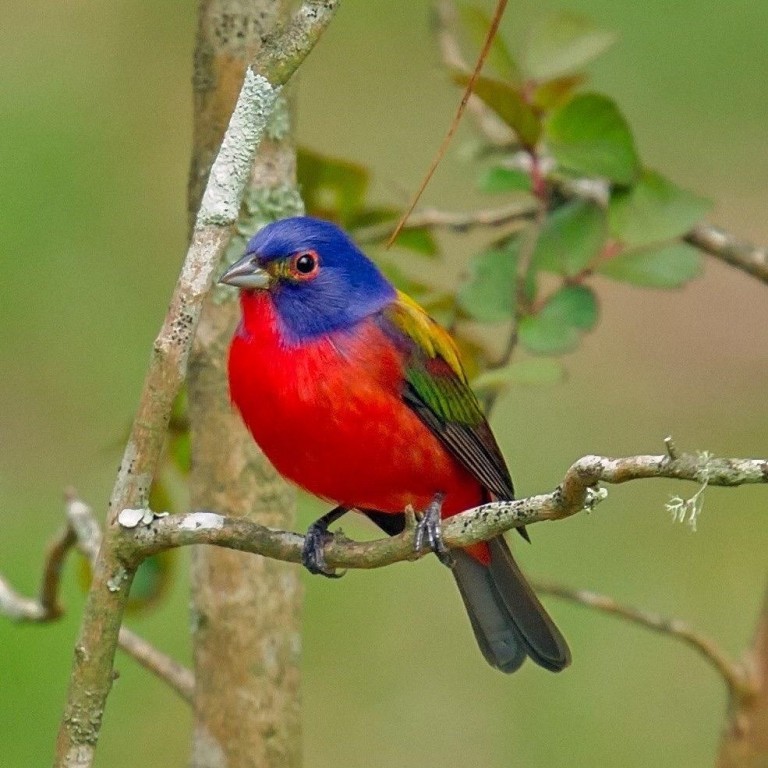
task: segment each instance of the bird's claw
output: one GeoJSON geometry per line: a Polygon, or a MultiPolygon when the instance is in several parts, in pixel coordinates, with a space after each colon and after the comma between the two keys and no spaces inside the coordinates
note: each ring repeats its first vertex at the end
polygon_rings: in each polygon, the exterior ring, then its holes
{"type": "Polygon", "coordinates": [[[345,574],[328,567],[326,563],[323,550],[326,542],[333,539],[333,535],[328,532],[326,524],[313,523],[306,532],[302,550],[301,561],[304,567],[312,574],[324,576],[328,578],[339,578],[345,574]]]}
{"type": "Polygon", "coordinates": [[[438,558],[440,562],[448,567],[452,567],[454,561],[450,551],[443,542],[441,530],[441,509],[444,498],[444,494],[438,492],[427,506],[417,524],[414,542],[414,549],[416,553],[420,552],[425,543],[438,558]]]}

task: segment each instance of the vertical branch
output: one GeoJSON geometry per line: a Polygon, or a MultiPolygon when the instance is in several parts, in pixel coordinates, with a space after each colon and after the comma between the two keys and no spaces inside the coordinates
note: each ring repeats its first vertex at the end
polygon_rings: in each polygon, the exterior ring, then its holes
{"type": "MultiPolygon", "coordinates": [[[[214,547],[197,547],[192,560],[192,624],[196,687],[192,765],[200,768],[260,766],[299,766],[301,758],[299,667],[301,591],[298,570],[289,564],[214,547]]],[[[232,516],[244,516],[276,528],[293,528],[295,517],[295,496],[260,453],[230,404],[226,379],[227,348],[240,311],[235,293],[227,290],[214,293],[205,308],[193,351],[188,384],[192,455],[191,507],[221,510],[232,516]]],[[[189,205],[190,215],[196,210],[201,186],[248,61],[255,56],[277,61],[281,51],[254,50],[285,22],[290,3],[283,0],[205,0],[201,3],[195,64],[195,122],[189,205]]],[[[295,183],[295,153],[290,134],[290,106],[286,97],[281,97],[269,128],[253,163],[235,235],[229,247],[229,261],[241,255],[247,238],[270,219],[302,213],[302,204],[295,183]]]]}
{"type": "Polygon", "coordinates": [[[722,739],[717,764],[718,768],[753,768],[768,765],[768,587],[765,594],[753,641],[745,659],[745,666],[750,673],[757,692],[754,696],[732,699],[729,703],[728,721],[722,739]]]}
{"type": "MultiPolygon", "coordinates": [[[[213,274],[229,238],[229,221],[215,221],[211,205],[210,214],[199,218],[161,329],[153,346],[153,352],[137,410],[110,500],[104,536],[93,566],[93,577],[85,607],[56,749],[56,767],[86,768],[91,765],[101,728],[104,707],[112,684],[114,659],[123,614],[139,559],[121,559],[117,552],[120,529],[117,518],[122,509],[146,507],[150,486],[160,457],[173,402],[184,379],[192,341],[199,319],[203,300],[209,289],[213,274]]],[[[247,169],[263,132],[266,118],[273,109],[276,91],[266,80],[251,76],[245,81],[231,121],[230,144],[238,147],[235,164],[223,151],[218,157],[232,172],[212,197],[217,200],[240,199],[247,175],[242,172],[242,164],[247,169]]]]}
{"type": "MultiPolygon", "coordinates": [[[[111,688],[114,656],[130,586],[141,557],[119,557],[121,529],[117,519],[122,510],[146,507],[148,494],[162,450],[174,400],[186,376],[190,352],[204,302],[229,239],[255,153],[261,141],[282,86],[307,54],[332,16],[337,0],[306,0],[301,9],[280,32],[281,40],[265,46],[271,54],[278,47],[282,55],[260,61],[259,75],[248,69],[205,189],[188,250],[162,328],[154,343],[153,352],[136,414],[111,497],[104,537],[94,565],[93,577],[82,621],[56,752],[56,768],[89,768],[92,764],[106,700],[111,688]]],[[[225,32],[232,19],[221,27],[225,32]]]]}

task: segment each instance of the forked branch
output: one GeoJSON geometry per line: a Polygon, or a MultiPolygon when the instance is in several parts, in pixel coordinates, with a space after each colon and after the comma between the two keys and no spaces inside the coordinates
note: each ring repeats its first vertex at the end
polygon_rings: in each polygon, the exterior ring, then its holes
{"type": "MultiPolygon", "coordinates": [[[[66,495],[66,510],[67,523],[51,542],[44,563],[40,596],[36,599],[23,596],[14,590],[8,581],[0,574],[0,614],[19,622],[43,623],[58,619],[64,613],[58,601],[61,573],[64,562],[71,549],[76,548],[93,564],[101,543],[101,531],[89,507],[70,491],[66,495]]],[[[119,646],[143,667],[164,681],[186,701],[191,702],[194,685],[194,679],[191,671],[153,646],[139,635],[125,627],[121,627],[119,633],[119,646]]]]}

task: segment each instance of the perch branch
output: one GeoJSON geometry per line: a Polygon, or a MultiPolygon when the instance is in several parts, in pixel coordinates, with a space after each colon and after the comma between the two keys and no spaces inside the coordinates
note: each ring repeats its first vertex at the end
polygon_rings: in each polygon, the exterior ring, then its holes
{"type": "MultiPolygon", "coordinates": [[[[768,483],[768,459],[718,459],[708,454],[681,454],[674,459],[667,455],[635,456],[615,459],[596,456],[583,457],[570,467],[560,485],[553,492],[513,501],[498,501],[485,504],[445,520],[442,527],[443,541],[449,547],[464,547],[487,540],[512,528],[545,520],[557,520],[594,507],[607,493],[597,485],[601,482],[616,484],[643,478],[668,478],[692,481],[710,486],[734,486],[752,483],[768,483]]],[[[217,545],[292,562],[300,562],[304,538],[294,533],[274,530],[240,518],[230,518],[211,512],[194,512],[157,518],[149,526],[138,525],[135,515],[121,515],[122,533],[116,547],[123,562],[134,563],[149,555],[171,547],[203,543],[217,545]]],[[[413,552],[413,531],[407,528],[402,534],[387,539],[368,542],[353,542],[338,534],[326,544],[324,552],[327,563],[334,568],[374,568],[405,560],[414,559],[426,553],[426,549],[418,553],[413,552]]]]}
{"type": "Polygon", "coordinates": [[[264,40],[253,66],[247,71],[242,89],[207,184],[189,248],[162,327],[156,340],[140,400],[113,491],[103,544],[93,566],[93,580],[86,603],[56,749],[56,768],[88,768],[92,764],[106,701],[112,682],[112,668],[122,617],[137,564],[120,561],[115,546],[120,530],[115,518],[121,510],[146,506],[148,492],[161,454],[173,402],[184,380],[191,346],[206,295],[229,239],[231,226],[235,222],[251,164],[283,84],[314,45],[338,6],[336,0],[305,0],[287,27],[272,40],[264,40]],[[285,55],[273,56],[278,47],[290,52],[285,55]]]}
{"type": "Polygon", "coordinates": [[[629,621],[654,631],[671,636],[690,646],[706,660],[719,674],[724,680],[733,701],[748,700],[756,694],[757,687],[742,663],[730,659],[714,641],[698,632],[684,621],[620,604],[613,598],[586,590],[572,589],[553,583],[534,580],[532,583],[537,592],[568,600],[629,621]]]}

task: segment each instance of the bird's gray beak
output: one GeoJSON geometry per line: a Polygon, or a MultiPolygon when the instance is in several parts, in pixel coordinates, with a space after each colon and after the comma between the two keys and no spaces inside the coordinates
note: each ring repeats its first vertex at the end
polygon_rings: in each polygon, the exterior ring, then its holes
{"type": "Polygon", "coordinates": [[[219,282],[235,287],[247,289],[268,289],[272,283],[272,276],[259,265],[257,257],[252,254],[246,254],[229,268],[220,278],[219,282]]]}

